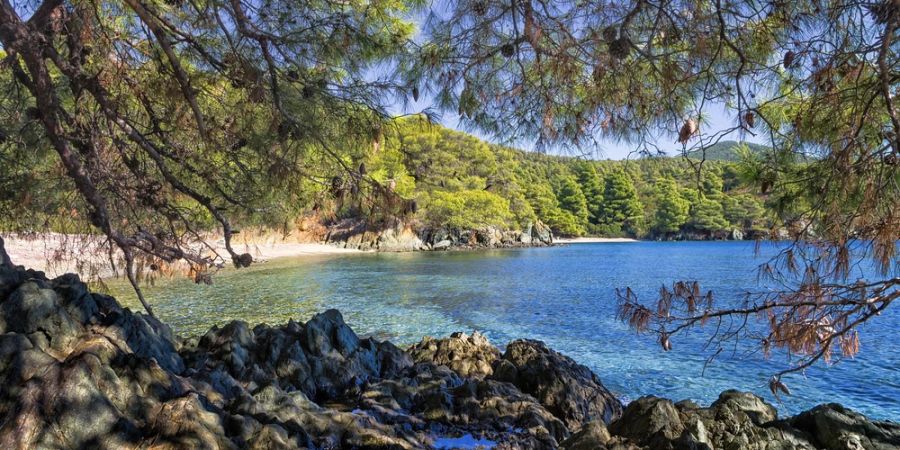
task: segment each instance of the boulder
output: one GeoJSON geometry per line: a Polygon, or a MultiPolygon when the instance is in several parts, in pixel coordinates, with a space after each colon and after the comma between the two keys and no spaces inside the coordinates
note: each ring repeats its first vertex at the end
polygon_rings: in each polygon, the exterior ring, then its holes
{"type": "Polygon", "coordinates": [[[479,245],[490,247],[495,247],[502,243],[503,235],[501,231],[495,227],[491,226],[475,231],[476,240],[479,245]]]}
{"type": "Polygon", "coordinates": [[[232,322],[220,329],[213,327],[194,347],[182,350],[189,356],[188,365],[195,370],[198,376],[214,384],[222,371],[239,382],[260,386],[272,384],[288,391],[300,391],[314,401],[329,401],[345,395],[350,390],[369,380],[390,377],[412,365],[410,357],[389,342],[378,342],[371,338],[360,339],[344,321],[338,310],[329,310],[311,318],[305,325],[292,322],[279,327],[260,325],[251,330],[242,322],[232,322]]]}
{"type": "Polygon", "coordinates": [[[452,334],[449,338],[439,339],[427,337],[407,350],[415,362],[429,362],[439,365],[444,365],[463,377],[469,377],[482,378],[493,373],[492,365],[500,356],[500,352],[497,348],[490,344],[486,337],[476,331],[471,335],[458,332],[452,334]]]}
{"type": "Polygon", "coordinates": [[[533,238],[532,236],[533,224],[529,222],[522,231],[519,235],[518,240],[520,243],[527,244],[531,244],[533,238]]]}
{"type": "Polygon", "coordinates": [[[685,429],[678,412],[673,403],[669,400],[651,396],[644,396],[630,403],[619,418],[609,426],[609,431],[613,434],[624,437],[640,445],[660,449],[674,448],[673,442],[681,436],[685,429]]]}
{"type": "Polygon", "coordinates": [[[777,419],[777,411],[773,406],[754,394],[750,393],[733,390],[728,390],[721,393],[717,400],[709,407],[720,413],[724,410],[730,410],[731,413],[739,412],[747,415],[752,422],[756,425],[762,425],[777,419]]]}
{"type": "Polygon", "coordinates": [[[596,420],[586,424],[578,431],[560,444],[560,450],[595,450],[604,447],[613,439],[608,430],[604,422],[600,420],[596,420]]]}
{"type": "Polygon", "coordinates": [[[407,251],[414,251],[424,249],[424,243],[419,237],[411,228],[404,226],[396,226],[398,227],[388,228],[382,231],[378,237],[377,242],[377,248],[382,251],[398,252],[407,251]]]}
{"type": "Polygon", "coordinates": [[[571,429],[579,429],[583,424],[596,420],[602,420],[607,424],[621,416],[622,406],[618,399],[604,387],[600,380],[591,370],[575,361],[548,348],[543,342],[531,340],[517,340],[509,343],[501,359],[495,361],[493,379],[512,383],[525,393],[532,395],[543,405],[571,429]]]}
{"type": "Polygon", "coordinates": [[[445,239],[434,243],[432,246],[433,251],[434,250],[445,250],[451,247],[453,243],[449,240],[445,239]]]}
{"type": "Polygon", "coordinates": [[[892,422],[872,421],[860,414],[837,404],[823,404],[800,414],[787,421],[790,425],[807,433],[817,447],[830,450],[854,450],[858,449],[873,450],[883,450],[900,448],[900,424],[892,422]]]}
{"type": "Polygon", "coordinates": [[[552,244],[554,239],[550,227],[546,225],[540,221],[536,221],[532,226],[531,232],[532,242],[536,242],[541,244],[548,245],[552,244]]]}

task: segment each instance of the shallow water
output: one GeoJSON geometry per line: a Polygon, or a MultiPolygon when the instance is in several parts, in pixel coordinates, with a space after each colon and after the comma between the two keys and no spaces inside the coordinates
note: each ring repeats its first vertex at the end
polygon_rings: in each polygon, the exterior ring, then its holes
{"type": "MultiPolygon", "coordinates": [[[[722,353],[703,370],[711,351],[702,347],[710,329],[673,338],[674,351],[664,353],[650,335],[637,335],[615,318],[615,288],[629,286],[643,299],[654,299],[660,286],[681,279],[697,279],[704,290],[713,289],[719,302],[736,301],[745,291],[762,289],[756,282],[756,268],[774,248],[763,246],[763,256],[755,257],[753,242],[691,242],[669,243],[631,243],[577,244],[563,247],[467,252],[341,255],[278,260],[239,271],[220,272],[212,286],[200,286],[180,278],[147,290],[157,314],[180,334],[197,334],[233,319],[274,324],[293,319],[302,320],[330,308],[338,308],[356,332],[390,339],[401,346],[419,341],[423,335],[444,336],[452,332],[479,330],[498,346],[518,337],[536,338],[594,370],[609,388],[626,400],[649,394],[708,403],[714,400],[720,391],[731,388],[752,391],[775,403],[782,413],[793,413],[824,402],[838,402],[876,418],[900,420],[900,355],[897,351],[896,334],[900,327],[900,313],[895,306],[862,329],[861,355],[832,366],[821,365],[784,379],[794,393],[780,402],[767,393],[766,380],[788,363],[779,355],[766,359],[749,345],[722,353]]],[[[113,291],[127,306],[137,306],[133,296],[123,285],[114,285],[113,291]]]]}

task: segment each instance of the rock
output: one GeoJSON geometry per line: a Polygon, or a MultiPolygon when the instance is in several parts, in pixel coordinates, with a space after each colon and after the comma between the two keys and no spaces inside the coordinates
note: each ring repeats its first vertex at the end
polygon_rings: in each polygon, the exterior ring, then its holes
{"type": "Polygon", "coordinates": [[[445,239],[437,242],[432,245],[432,249],[435,250],[444,250],[449,248],[452,246],[452,242],[449,240],[445,239]]]}
{"type": "Polygon", "coordinates": [[[549,245],[553,243],[553,236],[550,227],[546,225],[539,221],[537,221],[533,224],[531,232],[532,242],[538,242],[542,244],[549,245]]]}
{"type": "Polygon", "coordinates": [[[471,336],[464,333],[453,333],[449,338],[441,339],[425,338],[420,342],[410,347],[409,352],[415,362],[429,362],[439,365],[447,366],[461,376],[481,378],[493,374],[492,364],[500,357],[500,351],[492,345],[488,341],[482,334],[475,332],[471,336]]]}
{"type": "Polygon", "coordinates": [[[441,423],[457,429],[464,429],[468,432],[487,436],[498,442],[498,448],[553,449],[570,434],[564,424],[532,397],[523,393],[510,384],[486,379],[468,379],[460,377],[446,366],[437,366],[429,362],[422,362],[409,369],[400,377],[371,384],[362,394],[360,408],[370,411],[382,421],[402,423],[413,429],[426,428],[428,424],[441,423]]]}
{"type": "Polygon", "coordinates": [[[631,402],[625,409],[620,418],[610,425],[609,431],[613,434],[627,438],[641,445],[659,449],[674,448],[671,443],[680,437],[685,428],[673,403],[669,400],[651,396],[646,396],[631,402]]]}
{"type": "Polygon", "coordinates": [[[82,324],[74,320],[68,312],[54,290],[49,287],[48,283],[33,281],[25,281],[0,305],[1,322],[5,331],[20,333],[30,337],[41,350],[63,352],[67,349],[83,330],[82,324]]]}
{"type": "Polygon", "coordinates": [[[404,226],[399,226],[394,228],[388,228],[382,231],[378,237],[377,242],[377,248],[382,251],[396,252],[409,251],[415,251],[424,248],[424,243],[419,237],[411,228],[404,226]]]}
{"type": "Polygon", "coordinates": [[[900,448],[900,424],[892,422],[871,421],[862,415],[837,404],[823,404],[800,414],[787,421],[791,426],[804,431],[810,435],[817,447],[832,450],[854,450],[858,449],[873,450],[883,450],[900,448]]]}
{"type": "Polygon", "coordinates": [[[495,227],[487,227],[480,230],[476,230],[475,233],[477,243],[483,246],[491,247],[495,247],[502,243],[503,235],[500,230],[495,227]]]}
{"type": "Polygon", "coordinates": [[[709,407],[714,410],[728,409],[746,414],[755,425],[762,425],[777,419],[777,413],[776,409],[761,398],[753,394],[734,390],[729,390],[721,393],[719,398],[709,407]]]}
{"type": "Polygon", "coordinates": [[[526,393],[534,396],[543,405],[571,429],[577,429],[587,422],[599,420],[609,423],[621,416],[622,406],[618,399],[605,388],[597,376],[586,367],[548,348],[541,341],[525,340],[516,340],[509,344],[501,359],[495,363],[493,379],[510,382],[526,393]]]}
{"type": "Polygon", "coordinates": [[[744,233],[739,229],[734,228],[736,229],[732,229],[728,236],[729,241],[730,240],[743,240],[744,238],[744,233]]]}
{"type": "Polygon", "coordinates": [[[684,423],[685,429],[681,436],[675,443],[675,448],[694,450],[714,450],[715,446],[709,434],[703,421],[696,417],[689,416],[684,423]]]}
{"type": "Polygon", "coordinates": [[[533,224],[529,222],[524,228],[520,234],[518,240],[520,243],[527,244],[532,244],[532,234],[533,224]]]}
{"type": "Polygon", "coordinates": [[[595,450],[603,447],[613,439],[602,420],[596,420],[586,424],[578,431],[560,444],[560,449],[565,450],[595,450]]]}
{"type": "Polygon", "coordinates": [[[390,377],[413,365],[410,357],[391,344],[370,339],[360,339],[344,321],[338,310],[329,310],[315,316],[303,325],[292,322],[280,327],[258,326],[251,331],[243,322],[232,322],[221,329],[214,328],[199,340],[196,347],[183,350],[189,356],[188,363],[201,378],[214,385],[220,382],[223,376],[216,371],[221,370],[239,382],[253,383],[257,386],[273,384],[287,391],[301,391],[309,398],[318,401],[331,401],[346,394],[368,380],[390,377]]]}

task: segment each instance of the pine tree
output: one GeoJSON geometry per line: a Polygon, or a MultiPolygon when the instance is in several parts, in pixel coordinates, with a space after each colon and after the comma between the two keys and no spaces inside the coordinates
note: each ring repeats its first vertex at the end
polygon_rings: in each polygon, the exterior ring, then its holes
{"type": "Polygon", "coordinates": [[[574,171],[578,179],[579,184],[587,202],[587,207],[590,214],[589,221],[592,224],[599,224],[601,216],[601,207],[603,203],[604,188],[600,176],[591,162],[579,162],[574,167],[574,171]]]}
{"type": "Polygon", "coordinates": [[[677,232],[686,223],[689,218],[690,203],[679,194],[678,187],[673,179],[669,178],[662,178],[657,182],[655,195],[656,195],[657,206],[653,228],[658,233],[665,234],[677,232]]]}
{"type": "Polygon", "coordinates": [[[725,217],[721,203],[711,199],[701,198],[698,202],[694,204],[691,216],[691,225],[695,228],[699,230],[707,231],[712,233],[728,229],[729,223],[725,217]]]}
{"type": "Polygon", "coordinates": [[[573,218],[579,226],[583,227],[587,225],[590,214],[588,209],[586,197],[575,178],[571,176],[566,176],[560,180],[557,190],[557,197],[560,207],[564,210],[572,214],[573,218]]]}
{"type": "Polygon", "coordinates": [[[604,198],[601,210],[601,223],[607,227],[621,226],[621,230],[632,235],[639,234],[643,215],[643,207],[633,183],[623,170],[619,169],[607,174],[605,181],[604,198]]]}

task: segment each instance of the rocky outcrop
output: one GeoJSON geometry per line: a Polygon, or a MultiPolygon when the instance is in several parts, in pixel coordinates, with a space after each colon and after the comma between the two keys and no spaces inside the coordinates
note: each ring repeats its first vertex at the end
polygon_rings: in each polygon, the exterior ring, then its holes
{"type": "Polygon", "coordinates": [[[194,339],[180,340],[159,320],[123,308],[111,297],[91,292],[74,274],[48,280],[43,273],[0,266],[0,432],[0,449],[48,448],[267,449],[329,448],[378,449],[428,449],[441,437],[476,436],[500,449],[786,449],[791,448],[886,449],[900,446],[900,425],[874,421],[836,405],[823,405],[794,417],[779,420],[773,407],[752,394],[728,391],[709,407],[651,397],[640,398],[624,409],[591,371],[536,341],[513,341],[502,354],[481,335],[455,334],[445,339],[426,339],[406,352],[387,342],[357,336],[334,309],[307,320],[274,326],[230,322],[194,339]]]}
{"type": "Polygon", "coordinates": [[[503,230],[497,227],[488,227],[472,230],[451,229],[444,227],[430,228],[397,221],[373,228],[360,219],[345,219],[331,225],[324,242],[344,248],[393,252],[482,248],[500,248],[550,245],[555,241],[550,228],[539,221],[533,224],[528,224],[523,231],[503,230]]]}
{"type": "Polygon", "coordinates": [[[492,345],[488,341],[482,334],[476,332],[471,335],[463,333],[454,333],[447,339],[435,339],[427,336],[419,343],[412,346],[408,350],[413,359],[417,362],[430,362],[434,364],[446,366],[462,377],[485,378],[493,373],[492,365],[500,356],[500,351],[492,345]]]}
{"type": "Polygon", "coordinates": [[[515,385],[524,392],[534,396],[544,406],[567,424],[570,429],[578,429],[582,424],[597,420],[601,420],[608,423],[620,416],[622,411],[621,403],[610,391],[605,388],[597,376],[586,367],[577,363],[573,360],[550,349],[543,342],[531,340],[516,340],[508,345],[504,354],[495,364],[493,379],[509,382],[515,385]]]}
{"type": "Polygon", "coordinates": [[[894,422],[871,421],[861,414],[852,411],[838,404],[824,404],[802,413],[785,421],[786,425],[805,432],[812,444],[820,448],[837,449],[849,449],[884,450],[900,448],[900,426],[894,422]]]}
{"type": "Polygon", "coordinates": [[[563,442],[560,447],[567,449],[614,449],[635,448],[685,450],[741,449],[754,450],[822,449],[837,450],[857,449],[874,450],[900,448],[900,425],[892,422],[870,421],[863,416],[837,405],[821,405],[789,419],[778,420],[775,408],[757,396],[746,392],[724,391],[712,405],[703,409],[689,400],[673,404],[670,400],[650,396],[637,399],[626,407],[621,417],[606,428],[599,422],[593,422],[563,442]]]}

